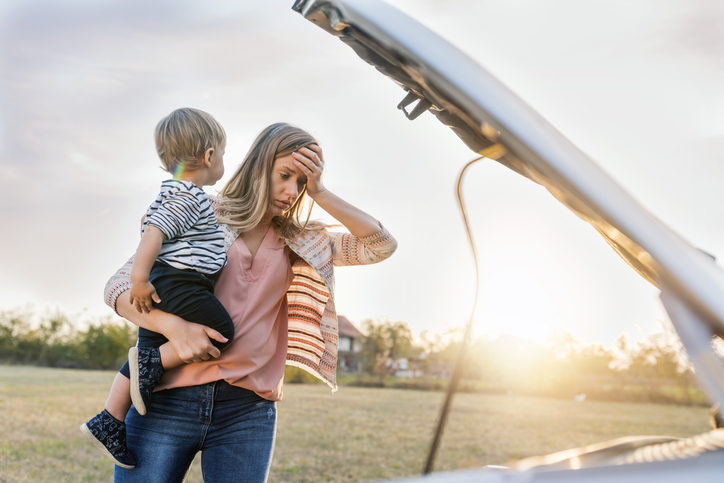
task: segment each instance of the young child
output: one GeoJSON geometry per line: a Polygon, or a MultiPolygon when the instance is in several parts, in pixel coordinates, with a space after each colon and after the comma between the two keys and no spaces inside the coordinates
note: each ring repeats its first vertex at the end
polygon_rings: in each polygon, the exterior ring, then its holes
{"type": "MultiPolygon", "coordinates": [[[[135,255],[131,272],[130,302],[141,312],[150,312],[154,307],[187,320],[209,326],[222,334],[224,341],[211,341],[221,350],[233,339],[234,327],[230,316],[213,294],[215,277],[226,262],[223,234],[202,186],[215,184],[224,174],[223,158],[227,136],[221,125],[209,114],[196,109],[182,108],[173,112],[158,123],[155,132],[156,149],[164,167],[174,178],[162,183],[160,193],[147,211],[142,226],[142,238],[135,255]]],[[[145,415],[149,408],[152,392],[165,370],[183,364],[164,336],[139,327],[137,346],[129,349],[129,359],[115,378],[104,410],[82,426],[80,430],[116,464],[129,469],[135,467],[135,459],[126,446],[125,418],[132,402],[140,415],[145,415]]]]}

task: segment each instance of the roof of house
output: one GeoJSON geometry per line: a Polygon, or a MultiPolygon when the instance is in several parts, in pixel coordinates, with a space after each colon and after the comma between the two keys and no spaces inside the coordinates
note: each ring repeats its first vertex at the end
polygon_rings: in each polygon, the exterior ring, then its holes
{"type": "Polygon", "coordinates": [[[346,317],[342,316],[338,316],[339,336],[344,336],[352,338],[362,337],[363,335],[346,317]]]}

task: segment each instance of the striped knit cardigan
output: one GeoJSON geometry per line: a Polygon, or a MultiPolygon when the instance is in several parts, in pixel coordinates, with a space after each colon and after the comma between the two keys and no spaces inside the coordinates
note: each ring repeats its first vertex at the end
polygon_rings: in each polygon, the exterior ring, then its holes
{"type": "MultiPolygon", "coordinates": [[[[338,324],[334,301],[334,277],[333,266],[345,266],[377,263],[391,257],[398,243],[380,223],[380,232],[360,239],[348,233],[320,231],[306,231],[296,238],[286,242],[288,247],[300,257],[293,265],[294,278],[287,292],[288,310],[288,337],[287,364],[301,368],[324,381],[335,391],[338,339],[338,324]]],[[[105,289],[105,302],[115,311],[116,301],[119,295],[130,288],[130,275],[133,257],[108,280],[105,289]]],[[[225,248],[227,252],[239,234],[225,225],[221,225],[225,235],[225,248]]],[[[215,209],[215,198],[210,198],[215,209]]]]}

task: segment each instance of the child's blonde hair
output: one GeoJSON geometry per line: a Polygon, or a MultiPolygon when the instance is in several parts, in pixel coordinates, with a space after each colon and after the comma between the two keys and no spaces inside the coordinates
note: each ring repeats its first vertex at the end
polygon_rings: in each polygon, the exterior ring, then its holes
{"type": "Polygon", "coordinates": [[[205,153],[209,148],[220,149],[226,144],[226,135],[223,128],[214,117],[203,111],[192,108],[179,108],[159,121],[155,129],[155,142],[158,155],[165,169],[174,176],[183,171],[192,171],[198,169],[205,153]]]}

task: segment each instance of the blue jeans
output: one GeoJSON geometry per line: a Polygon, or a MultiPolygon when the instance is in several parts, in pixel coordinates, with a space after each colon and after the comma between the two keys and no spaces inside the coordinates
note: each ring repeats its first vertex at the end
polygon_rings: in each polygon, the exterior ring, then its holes
{"type": "Polygon", "coordinates": [[[182,482],[197,452],[202,451],[201,463],[204,481],[211,483],[230,482],[266,482],[274,448],[277,414],[275,402],[261,398],[252,391],[234,386],[220,380],[209,384],[164,390],[154,393],[149,412],[141,417],[133,407],[125,420],[129,447],[137,461],[136,468],[131,470],[115,467],[115,482],[182,482]]]}

